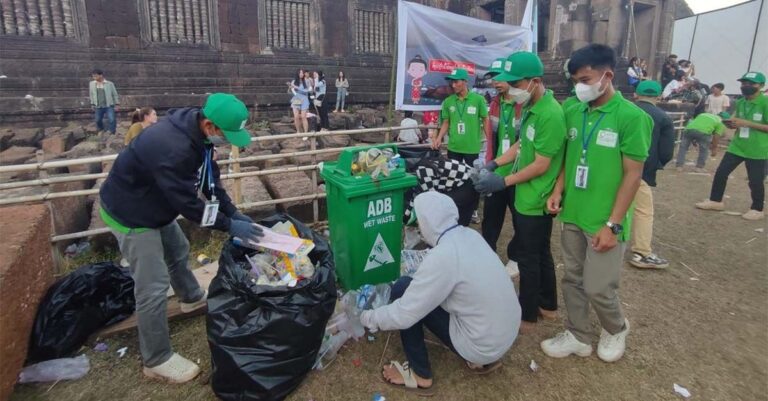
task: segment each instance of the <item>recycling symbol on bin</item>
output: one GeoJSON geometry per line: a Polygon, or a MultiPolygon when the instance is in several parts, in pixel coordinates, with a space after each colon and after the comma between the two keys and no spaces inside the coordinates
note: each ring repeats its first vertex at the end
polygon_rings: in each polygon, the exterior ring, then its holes
{"type": "Polygon", "coordinates": [[[395,261],[391,253],[383,239],[380,232],[378,234],[367,259],[364,271],[368,271],[379,267],[383,265],[395,262],[395,261]]]}

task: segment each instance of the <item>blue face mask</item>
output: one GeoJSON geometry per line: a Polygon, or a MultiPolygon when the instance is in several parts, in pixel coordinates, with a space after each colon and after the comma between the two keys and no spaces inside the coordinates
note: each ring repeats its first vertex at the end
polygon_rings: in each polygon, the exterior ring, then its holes
{"type": "Polygon", "coordinates": [[[223,136],[210,136],[206,138],[208,139],[208,141],[216,147],[222,146],[227,144],[228,143],[223,136]]]}

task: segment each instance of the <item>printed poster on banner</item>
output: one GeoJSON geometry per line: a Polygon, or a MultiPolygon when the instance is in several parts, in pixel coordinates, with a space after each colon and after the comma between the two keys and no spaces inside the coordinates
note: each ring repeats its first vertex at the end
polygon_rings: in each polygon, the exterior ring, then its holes
{"type": "Polygon", "coordinates": [[[492,82],[487,74],[490,65],[496,58],[505,57],[517,51],[531,49],[531,30],[523,27],[489,22],[418,4],[399,0],[398,5],[398,34],[396,96],[396,109],[401,110],[423,111],[439,110],[443,100],[453,93],[445,77],[458,67],[468,70],[470,89],[489,98],[495,95],[492,82]]]}

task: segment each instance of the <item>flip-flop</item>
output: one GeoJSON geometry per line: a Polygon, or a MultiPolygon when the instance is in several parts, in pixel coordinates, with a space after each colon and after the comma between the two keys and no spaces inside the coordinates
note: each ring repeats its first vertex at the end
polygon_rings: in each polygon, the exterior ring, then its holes
{"type": "Polygon", "coordinates": [[[557,311],[552,311],[546,310],[546,312],[554,313],[556,315],[552,316],[549,316],[542,313],[543,308],[539,308],[538,312],[538,316],[542,317],[544,320],[553,321],[557,321],[559,317],[557,313],[557,311]]]}
{"type": "Polygon", "coordinates": [[[481,367],[472,367],[469,361],[465,361],[467,368],[473,373],[479,375],[483,375],[488,374],[496,370],[502,366],[502,361],[501,359],[492,363],[484,365],[481,367]]]}
{"type": "Polygon", "coordinates": [[[390,366],[395,368],[400,373],[404,380],[404,384],[397,384],[390,381],[382,374],[381,379],[387,384],[393,387],[410,392],[423,397],[430,397],[435,395],[435,385],[425,388],[419,387],[413,372],[409,367],[407,361],[402,364],[396,361],[391,361],[390,366]]]}

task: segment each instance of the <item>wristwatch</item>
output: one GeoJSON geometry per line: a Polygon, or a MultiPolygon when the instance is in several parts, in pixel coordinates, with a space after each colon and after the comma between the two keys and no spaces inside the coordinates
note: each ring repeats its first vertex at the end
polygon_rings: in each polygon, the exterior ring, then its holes
{"type": "Polygon", "coordinates": [[[619,235],[623,232],[623,227],[621,224],[613,223],[609,221],[605,225],[610,229],[613,234],[618,236],[619,235]]]}

